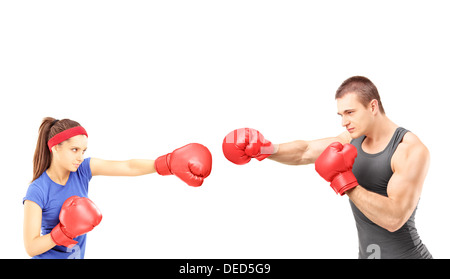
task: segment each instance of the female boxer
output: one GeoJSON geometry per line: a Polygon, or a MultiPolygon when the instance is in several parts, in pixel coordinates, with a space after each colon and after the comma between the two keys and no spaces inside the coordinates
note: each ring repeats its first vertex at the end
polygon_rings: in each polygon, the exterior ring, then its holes
{"type": "Polygon", "coordinates": [[[86,234],[100,223],[102,216],[99,210],[92,201],[88,199],[88,185],[91,178],[96,175],[117,176],[135,176],[149,174],[156,172],[161,175],[169,175],[173,174],[191,186],[196,187],[202,185],[203,181],[211,173],[212,159],[211,154],[205,146],[196,143],[192,143],[175,150],[171,153],[159,157],[155,160],[145,160],[111,161],[94,158],[82,159],[87,148],[88,135],[85,129],[78,123],[68,119],[58,120],[48,117],[43,120],[39,130],[39,135],[34,156],[33,179],[23,200],[24,206],[24,243],[26,251],[30,256],[37,259],[50,258],[61,258],[65,259],[84,258],[86,243],[86,234]]]}

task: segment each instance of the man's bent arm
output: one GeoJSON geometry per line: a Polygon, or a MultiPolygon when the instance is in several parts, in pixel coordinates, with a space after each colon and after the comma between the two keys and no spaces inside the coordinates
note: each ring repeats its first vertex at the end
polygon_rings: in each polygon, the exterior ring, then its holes
{"type": "Polygon", "coordinates": [[[422,189],[429,165],[429,150],[421,143],[416,141],[417,138],[413,135],[406,135],[403,142],[398,148],[392,159],[392,164],[394,172],[388,184],[387,191],[388,197],[383,196],[367,190],[360,186],[358,186],[346,192],[349,197],[362,213],[373,222],[391,232],[395,231],[402,227],[409,218],[416,207],[421,194],[422,189]]]}

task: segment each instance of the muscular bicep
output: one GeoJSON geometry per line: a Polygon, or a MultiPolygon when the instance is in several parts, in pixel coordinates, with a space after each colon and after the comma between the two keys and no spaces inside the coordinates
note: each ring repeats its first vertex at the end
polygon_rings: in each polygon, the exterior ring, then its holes
{"type": "Polygon", "coordinates": [[[398,214],[401,214],[403,218],[407,220],[414,210],[419,200],[428,170],[429,164],[429,153],[425,146],[417,144],[412,145],[408,144],[398,148],[392,159],[392,167],[394,172],[388,184],[387,191],[388,196],[396,205],[398,214]]]}

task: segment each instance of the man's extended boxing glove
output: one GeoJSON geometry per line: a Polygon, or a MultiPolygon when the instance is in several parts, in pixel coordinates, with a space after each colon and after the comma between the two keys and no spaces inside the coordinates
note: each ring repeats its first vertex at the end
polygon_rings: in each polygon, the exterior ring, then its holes
{"type": "Polygon", "coordinates": [[[102,221],[102,214],[95,204],[88,198],[76,196],[70,196],[63,204],[61,208],[59,217],[60,223],[54,227],[51,233],[52,240],[58,245],[62,245],[71,248],[78,242],[72,239],[90,231],[102,221]]]}
{"type": "Polygon", "coordinates": [[[224,139],[223,142],[222,147],[224,155],[228,160],[236,164],[241,165],[248,163],[253,157],[260,161],[266,158],[271,155],[274,151],[274,147],[272,143],[264,138],[264,136],[258,131],[254,129],[250,128],[241,128],[230,132],[224,139]]]}
{"type": "Polygon", "coordinates": [[[357,186],[358,184],[357,180],[352,172],[352,168],[357,155],[356,147],[350,144],[341,145],[338,141],[328,146],[324,151],[317,159],[315,163],[315,169],[324,179],[331,183],[331,187],[341,196],[345,194],[345,191],[349,190],[357,186]]]}
{"type": "Polygon", "coordinates": [[[155,162],[155,168],[158,174],[163,175],[175,175],[189,185],[194,187],[201,186],[205,178],[210,175],[212,166],[212,156],[207,147],[197,143],[191,143],[175,150],[171,153],[158,157],[155,162]]]}

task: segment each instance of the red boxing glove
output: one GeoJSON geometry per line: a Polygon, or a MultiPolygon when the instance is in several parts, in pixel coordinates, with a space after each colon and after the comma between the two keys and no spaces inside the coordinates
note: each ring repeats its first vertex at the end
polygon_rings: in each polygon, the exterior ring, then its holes
{"type": "Polygon", "coordinates": [[[329,182],[331,182],[331,187],[341,196],[345,194],[345,191],[349,190],[357,186],[358,184],[357,180],[352,172],[352,168],[357,155],[356,147],[350,144],[341,145],[338,141],[328,146],[324,151],[317,159],[315,163],[315,168],[319,175],[329,182]]]}
{"type": "Polygon", "coordinates": [[[70,196],[62,205],[59,217],[60,223],[54,227],[51,233],[52,240],[58,245],[62,245],[71,248],[78,242],[72,239],[90,231],[102,221],[102,214],[95,204],[90,199],[83,197],[81,198],[77,196],[70,196]]]}
{"type": "Polygon", "coordinates": [[[258,131],[254,129],[250,128],[241,128],[230,132],[224,139],[223,142],[222,147],[224,155],[228,160],[236,164],[241,165],[248,163],[253,157],[260,161],[264,159],[273,154],[274,148],[273,144],[269,141],[265,139],[263,135],[258,131]]]}
{"type": "Polygon", "coordinates": [[[175,150],[171,153],[158,157],[155,162],[155,168],[158,174],[163,175],[175,175],[189,185],[196,187],[201,186],[205,178],[210,175],[212,166],[212,156],[207,147],[197,143],[191,143],[175,150]]]}

